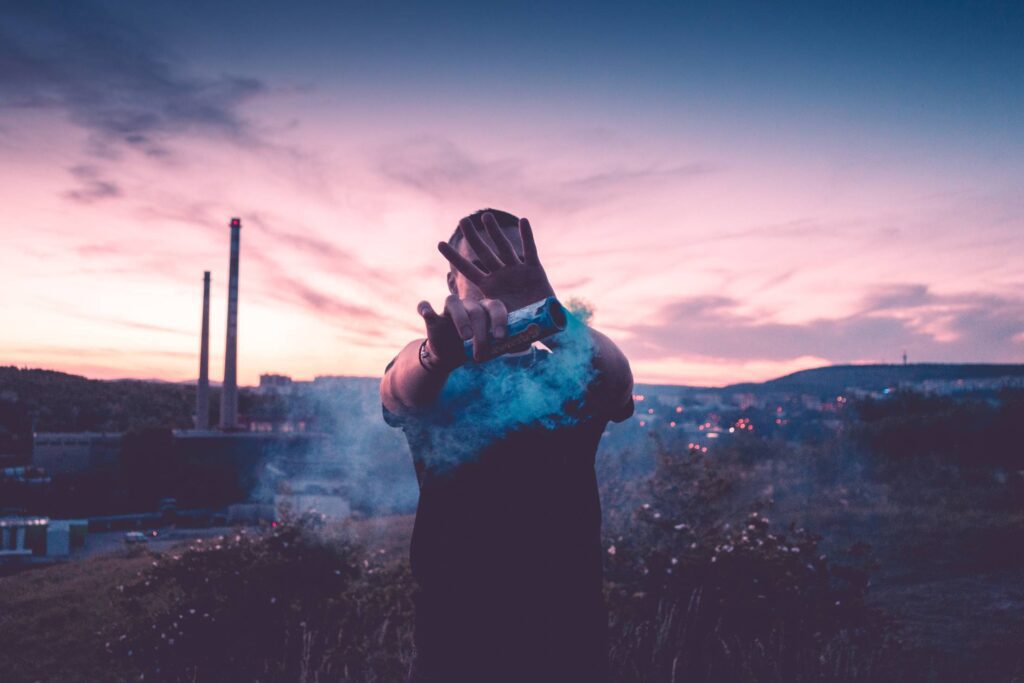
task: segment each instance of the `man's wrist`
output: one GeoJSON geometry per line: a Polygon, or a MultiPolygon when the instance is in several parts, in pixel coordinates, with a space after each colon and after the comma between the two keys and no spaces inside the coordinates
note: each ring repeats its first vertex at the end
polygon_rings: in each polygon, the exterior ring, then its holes
{"type": "Polygon", "coordinates": [[[428,339],[424,339],[419,346],[418,355],[420,365],[428,372],[432,374],[449,374],[454,368],[449,364],[444,363],[430,345],[428,339]]]}

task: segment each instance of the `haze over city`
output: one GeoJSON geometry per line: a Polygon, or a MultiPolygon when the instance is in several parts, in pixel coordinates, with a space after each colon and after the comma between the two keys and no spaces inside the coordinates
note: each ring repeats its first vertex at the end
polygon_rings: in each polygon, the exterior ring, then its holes
{"type": "MultiPolygon", "coordinates": [[[[835,363],[919,361],[1024,362],[1024,186],[1024,68],[1021,7],[994,5],[985,13],[931,3],[756,9],[725,4],[562,4],[539,12],[488,3],[399,4],[327,3],[271,8],[242,3],[4,3],[0,23],[0,307],[5,312],[0,357],[5,364],[49,368],[99,378],[133,377],[183,381],[196,378],[203,270],[212,270],[212,340],[224,339],[229,217],[242,217],[239,378],[253,385],[260,373],[379,375],[399,347],[422,333],[416,302],[444,303],[446,263],[435,247],[467,212],[490,206],[531,218],[543,262],[561,299],[578,297],[594,305],[597,324],[627,352],[637,381],[719,385],[835,363]]],[[[210,374],[219,379],[224,346],[213,343],[210,374]]]]}

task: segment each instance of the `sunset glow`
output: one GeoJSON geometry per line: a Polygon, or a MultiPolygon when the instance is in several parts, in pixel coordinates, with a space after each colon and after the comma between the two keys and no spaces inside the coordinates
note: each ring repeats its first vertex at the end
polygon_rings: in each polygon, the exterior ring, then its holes
{"type": "Polygon", "coordinates": [[[509,6],[485,17],[474,4],[388,12],[323,4],[301,14],[224,2],[216,8],[99,3],[22,4],[0,16],[0,236],[0,364],[56,369],[97,378],[193,379],[197,373],[203,270],[212,270],[211,376],[219,381],[223,360],[230,216],[241,216],[239,377],[247,385],[268,371],[305,379],[318,375],[379,375],[397,350],[421,333],[417,301],[443,305],[447,264],[435,249],[464,215],[488,205],[531,218],[544,265],[560,298],[580,297],[595,306],[594,324],[622,346],[638,381],[714,385],[762,379],[829,363],[925,361],[1024,362],[1024,68],[1020,12],[995,19],[936,9],[822,11],[794,25],[782,14],[646,7],[624,18],[625,6],[560,8],[543,24],[509,6]]]}

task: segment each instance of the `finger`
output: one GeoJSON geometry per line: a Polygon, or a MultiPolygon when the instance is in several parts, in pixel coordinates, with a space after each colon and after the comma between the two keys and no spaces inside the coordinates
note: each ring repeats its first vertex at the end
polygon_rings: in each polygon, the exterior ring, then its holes
{"type": "Polygon", "coordinates": [[[484,272],[460,254],[446,242],[439,242],[438,247],[441,254],[460,272],[468,279],[478,285],[485,276],[484,272]]]}
{"type": "Polygon", "coordinates": [[[434,310],[429,302],[424,300],[418,304],[417,309],[418,314],[429,324],[436,322],[439,317],[438,315],[434,310]]]}
{"type": "Polygon", "coordinates": [[[496,339],[501,339],[505,337],[507,332],[508,316],[508,312],[504,303],[497,299],[483,299],[480,303],[487,313],[489,319],[491,332],[492,336],[496,339]]]}
{"type": "Polygon", "coordinates": [[[469,218],[460,220],[459,228],[465,239],[468,241],[474,252],[485,267],[491,272],[501,268],[502,263],[486,243],[483,239],[480,232],[469,218]]]}
{"type": "Polygon", "coordinates": [[[488,330],[489,324],[487,312],[478,302],[471,300],[463,300],[462,303],[469,317],[472,330],[474,357],[477,361],[481,360],[484,356],[484,352],[488,344],[488,330]]]}
{"type": "Polygon", "coordinates": [[[531,226],[527,218],[521,218],[519,221],[519,228],[524,250],[524,263],[532,265],[540,265],[537,249],[534,239],[531,226]]]}
{"type": "Polygon", "coordinates": [[[457,296],[453,295],[446,298],[445,312],[451,319],[456,328],[461,339],[465,341],[473,337],[473,330],[469,316],[461,300],[457,296]]]}
{"type": "Polygon", "coordinates": [[[507,265],[516,264],[520,262],[516,254],[513,246],[504,233],[494,216],[490,212],[483,214],[482,219],[483,225],[497,248],[500,259],[507,265]]]}

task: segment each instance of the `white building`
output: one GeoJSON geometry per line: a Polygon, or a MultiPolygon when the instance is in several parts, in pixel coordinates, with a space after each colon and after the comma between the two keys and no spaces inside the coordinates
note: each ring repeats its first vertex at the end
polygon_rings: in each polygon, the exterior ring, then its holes
{"type": "Polygon", "coordinates": [[[31,531],[43,527],[43,534],[49,523],[48,517],[7,517],[0,519],[0,561],[9,558],[27,557],[33,555],[33,550],[26,545],[27,538],[31,531]]]}

